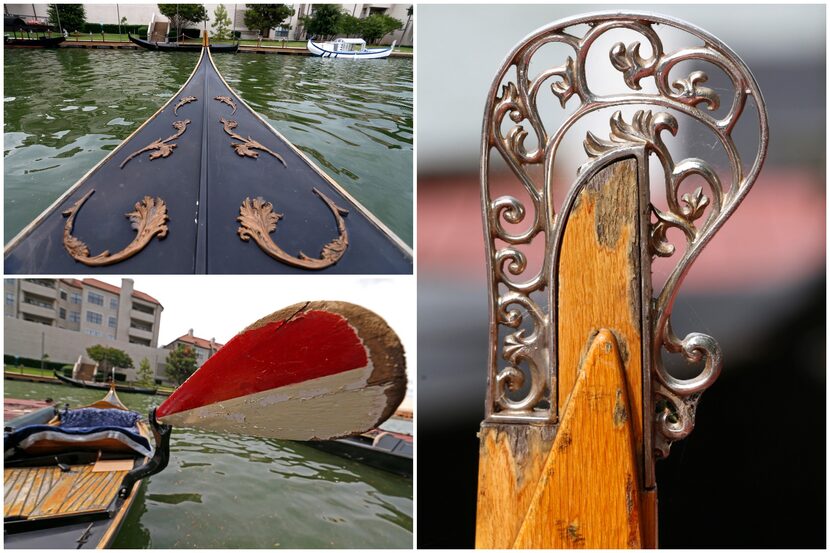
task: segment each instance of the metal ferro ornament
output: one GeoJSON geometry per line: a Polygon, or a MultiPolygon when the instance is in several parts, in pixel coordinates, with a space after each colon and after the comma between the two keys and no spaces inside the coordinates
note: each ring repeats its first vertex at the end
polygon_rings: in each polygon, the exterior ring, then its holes
{"type": "Polygon", "coordinates": [[[513,49],[495,76],[488,95],[483,124],[481,180],[490,298],[490,349],[485,423],[520,423],[555,427],[558,421],[557,375],[557,264],[565,223],[577,193],[600,168],[626,156],[640,160],[639,195],[650,211],[643,219],[649,243],[641,247],[642,266],[649,269],[653,257],[673,257],[675,250],[666,233],[677,228],[685,238],[685,246],[663,287],[652,292],[650,274],[643,274],[640,290],[647,333],[643,335],[643,430],[646,486],[654,484],[653,459],[667,456],[671,443],[688,435],[694,427],[695,409],[700,395],[719,375],[722,362],[721,350],[713,337],[695,331],[681,338],[672,331],[670,317],[678,289],[694,260],[747,194],[762,166],[768,143],[767,113],[758,85],[744,62],[721,41],[695,26],[664,16],[613,12],[568,18],[535,31],[513,49]],[[595,129],[583,138],[587,157],[561,206],[554,206],[552,184],[559,146],[568,131],[585,116],[599,110],[611,111],[609,127],[595,129]],[[615,44],[605,55],[620,76],[616,93],[596,93],[586,72],[586,60],[596,40],[615,29],[639,34],[650,47],[651,55],[642,57],[639,42],[615,44]],[[682,126],[704,127],[724,153],[729,165],[728,175],[718,173],[710,162],[694,157],[674,161],[667,144],[682,126]],[[495,196],[489,180],[493,152],[511,169],[529,203],[508,195],[495,196]],[[756,117],[759,143],[753,160],[742,160],[732,135],[740,116],[756,117]],[[680,62],[695,62],[718,68],[732,81],[732,99],[702,85],[709,78],[702,70],[680,75],[680,62]],[[558,67],[545,67],[531,75],[531,62],[542,47],[555,42],[573,50],[558,67]],[[653,154],[664,171],[666,211],[650,203],[648,160],[653,154]],[[681,379],[669,374],[662,361],[663,350],[704,366],[695,378],[681,379]],[[682,31],[694,46],[667,52],[657,29],[667,28],[682,31]],[[538,260],[539,271],[529,275],[527,247],[536,239],[544,242],[544,259],[538,260]],[[569,111],[559,129],[547,129],[540,114],[560,107],[569,111]],[[680,187],[689,176],[706,183],[694,191],[680,195],[680,187]],[[558,100],[539,105],[543,87],[548,87],[558,100]],[[581,37],[572,33],[577,25],[588,25],[581,37]],[[632,115],[622,115],[628,105],[641,109],[632,115]],[[714,116],[723,104],[723,116],[714,116]]]}

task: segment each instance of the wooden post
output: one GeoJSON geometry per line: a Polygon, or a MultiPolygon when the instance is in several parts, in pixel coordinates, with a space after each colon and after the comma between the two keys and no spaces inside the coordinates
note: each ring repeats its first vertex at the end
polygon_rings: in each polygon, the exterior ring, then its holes
{"type": "Polygon", "coordinates": [[[644,212],[640,187],[636,158],[627,158],[600,170],[580,191],[566,220],[557,269],[558,373],[559,421],[558,427],[508,424],[485,425],[482,430],[477,537],[477,548],[595,548],[654,547],[656,543],[653,492],[645,490],[642,483],[643,447],[643,383],[642,343],[644,338],[641,277],[649,272],[639,251],[643,242],[641,216],[644,212]]]}

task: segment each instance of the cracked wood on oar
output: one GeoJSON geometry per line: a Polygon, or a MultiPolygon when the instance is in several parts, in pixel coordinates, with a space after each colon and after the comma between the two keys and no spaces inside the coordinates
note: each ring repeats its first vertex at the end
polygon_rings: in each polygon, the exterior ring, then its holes
{"type": "Polygon", "coordinates": [[[320,440],[362,433],[377,426],[394,413],[406,391],[405,356],[399,338],[380,316],[360,306],[338,301],[315,301],[290,306],[261,319],[238,334],[214,355],[158,408],[157,417],[165,424],[283,439],[302,440],[320,440]]]}

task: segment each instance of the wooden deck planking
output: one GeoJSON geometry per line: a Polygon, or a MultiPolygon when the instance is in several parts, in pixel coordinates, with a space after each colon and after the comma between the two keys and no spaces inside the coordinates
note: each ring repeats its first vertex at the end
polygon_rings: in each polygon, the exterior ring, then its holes
{"type": "Polygon", "coordinates": [[[127,471],[92,472],[92,465],[72,465],[72,472],[65,473],[56,467],[35,467],[8,469],[4,470],[4,517],[21,516],[32,518],[39,518],[105,510],[116,496],[120,483],[127,471]]]}

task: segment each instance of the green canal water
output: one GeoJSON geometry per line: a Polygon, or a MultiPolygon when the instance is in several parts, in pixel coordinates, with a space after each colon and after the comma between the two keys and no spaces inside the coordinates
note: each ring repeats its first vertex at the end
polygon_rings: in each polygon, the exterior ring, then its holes
{"type": "MultiPolygon", "coordinates": [[[[4,181],[5,243],[48,206],[151,115],[187,80],[199,54],[64,48],[51,50],[6,49],[4,69],[4,181]]],[[[392,59],[359,62],[303,56],[240,54],[214,56],[220,71],[247,103],[408,243],[412,245],[413,61],[392,59]]]]}
{"type": "MultiPolygon", "coordinates": [[[[300,443],[217,434],[176,428],[171,438],[171,462],[164,471],[148,479],[113,545],[120,548],[412,548],[413,481],[316,450],[300,443]]],[[[74,407],[91,403],[103,396],[100,392],[60,385],[7,381],[3,382],[5,397],[43,400],[49,398],[74,407]]],[[[129,408],[145,413],[164,399],[160,396],[120,394],[122,400],[129,408]]]]}

